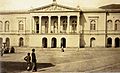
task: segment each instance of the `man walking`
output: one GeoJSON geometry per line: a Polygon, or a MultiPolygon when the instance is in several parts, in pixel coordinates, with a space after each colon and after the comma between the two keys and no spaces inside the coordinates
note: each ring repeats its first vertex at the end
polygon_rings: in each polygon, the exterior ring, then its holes
{"type": "Polygon", "coordinates": [[[35,49],[32,49],[32,71],[35,72],[37,71],[36,62],[36,60],[35,49]]]}
{"type": "Polygon", "coordinates": [[[27,53],[27,55],[24,59],[27,63],[27,70],[28,72],[31,68],[31,64],[30,59],[31,61],[30,53],[27,53]]]}

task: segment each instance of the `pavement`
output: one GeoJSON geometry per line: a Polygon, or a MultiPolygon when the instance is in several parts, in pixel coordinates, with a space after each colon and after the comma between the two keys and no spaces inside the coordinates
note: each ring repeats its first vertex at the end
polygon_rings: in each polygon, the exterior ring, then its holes
{"type": "MultiPolygon", "coordinates": [[[[54,48],[56,49],[49,48],[45,49],[39,48],[35,48],[36,50],[37,61],[37,65],[38,71],[36,73],[47,73],[64,72],[119,72],[120,70],[120,58],[119,60],[120,52],[120,48],[67,48],[66,47],[65,52],[62,52],[60,48],[54,48]]],[[[2,73],[33,73],[30,71],[26,71],[26,64],[24,60],[24,58],[29,51],[31,54],[31,49],[33,48],[18,48],[17,46],[16,51],[16,53],[12,54],[4,54],[4,56],[0,58],[1,63],[1,69],[2,73]]]]}

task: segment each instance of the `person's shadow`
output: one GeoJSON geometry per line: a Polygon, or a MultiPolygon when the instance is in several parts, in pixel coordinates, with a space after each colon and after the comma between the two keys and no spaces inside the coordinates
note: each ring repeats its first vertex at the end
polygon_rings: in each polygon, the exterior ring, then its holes
{"type": "MultiPolygon", "coordinates": [[[[26,62],[15,62],[5,61],[7,62],[2,61],[0,62],[1,66],[1,72],[0,73],[15,73],[19,72],[26,71],[26,62]]],[[[56,66],[51,63],[37,63],[37,69],[40,69],[56,66]]]]}

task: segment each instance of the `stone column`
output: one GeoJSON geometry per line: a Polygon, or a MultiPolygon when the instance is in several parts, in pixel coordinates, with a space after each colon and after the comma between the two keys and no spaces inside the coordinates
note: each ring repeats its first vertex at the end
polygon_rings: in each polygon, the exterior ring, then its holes
{"type": "Polygon", "coordinates": [[[43,33],[40,31],[42,31],[41,28],[42,30],[41,25],[41,17],[43,16],[39,16],[39,33],[43,33]]]}
{"type": "Polygon", "coordinates": [[[34,29],[35,33],[37,33],[36,28],[36,21],[34,19],[34,29]]]}
{"type": "MultiPolygon", "coordinates": [[[[5,32],[5,24],[4,26],[5,23],[3,21],[2,26],[2,28],[3,26],[2,31],[5,32]]],[[[19,26],[19,25],[18,24],[18,26],[19,26]]],[[[19,28],[18,29],[19,31],[19,28]]]]}
{"type": "Polygon", "coordinates": [[[112,30],[115,30],[115,19],[111,20],[114,21],[112,23],[113,27],[112,30]]]}
{"type": "Polygon", "coordinates": [[[62,16],[58,16],[58,33],[60,33],[60,17],[62,16]]]}
{"type": "Polygon", "coordinates": [[[115,45],[115,40],[116,39],[112,38],[112,46],[114,49],[115,45]]]}
{"type": "Polygon", "coordinates": [[[35,21],[33,15],[32,17],[32,33],[35,33],[35,26],[34,28],[35,24],[35,21]]]}
{"type": "Polygon", "coordinates": [[[69,27],[70,29],[70,16],[67,16],[67,23],[68,21],[67,26],[67,33],[69,33],[70,32],[69,27]]]}
{"type": "Polygon", "coordinates": [[[79,26],[80,28],[80,16],[78,14],[77,19],[77,32],[78,34],[80,30],[79,26]]]}
{"type": "Polygon", "coordinates": [[[48,23],[48,33],[51,33],[51,16],[48,16],[49,21],[48,19],[49,22],[48,23]]]}

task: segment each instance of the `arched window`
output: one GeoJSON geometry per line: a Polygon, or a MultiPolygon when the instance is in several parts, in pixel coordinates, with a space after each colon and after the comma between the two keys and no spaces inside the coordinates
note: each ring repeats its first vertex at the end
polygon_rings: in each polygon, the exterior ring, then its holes
{"type": "Polygon", "coordinates": [[[24,39],[21,37],[20,36],[19,43],[19,47],[25,46],[24,45],[24,39]]]}
{"type": "Polygon", "coordinates": [[[9,31],[9,26],[10,22],[8,21],[6,21],[5,24],[5,30],[6,32],[9,31]]]}
{"type": "Polygon", "coordinates": [[[95,20],[91,20],[90,23],[90,30],[96,30],[96,21],[95,20]]]}
{"type": "Polygon", "coordinates": [[[51,43],[51,48],[56,48],[57,46],[57,39],[56,38],[52,38],[51,43]]]}
{"type": "Polygon", "coordinates": [[[66,48],[66,39],[65,38],[61,38],[61,47],[66,48]]]}
{"type": "Polygon", "coordinates": [[[117,36],[117,38],[115,38],[115,45],[116,49],[118,47],[120,47],[120,40],[117,36]]]}
{"type": "Polygon", "coordinates": [[[72,31],[75,32],[76,31],[77,21],[73,20],[72,23],[72,31]]]}
{"type": "Polygon", "coordinates": [[[8,38],[6,38],[6,47],[9,48],[10,48],[10,39],[8,38]]]}
{"type": "Polygon", "coordinates": [[[95,40],[96,40],[93,36],[90,40],[90,47],[95,47],[96,43],[95,45],[95,40]]]}
{"type": "Polygon", "coordinates": [[[112,38],[110,36],[107,40],[107,47],[112,47],[112,38]]]}
{"type": "Polygon", "coordinates": [[[19,30],[24,30],[24,28],[23,25],[24,27],[23,21],[19,21],[19,30]]]}
{"type": "Polygon", "coordinates": [[[113,24],[112,20],[108,20],[107,23],[107,30],[113,30],[113,24]]]}
{"type": "Polygon", "coordinates": [[[3,31],[3,23],[4,22],[0,21],[0,32],[3,31]]]}
{"type": "Polygon", "coordinates": [[[115,23],[115,30],[120,30],[120,20],[116,20],[115,23]]]}
{"type": "Polygon", "coordinates": [[[44,37],[42,40],[42,46],[43,48],[47,48],[47,38],[44,37]]]}

